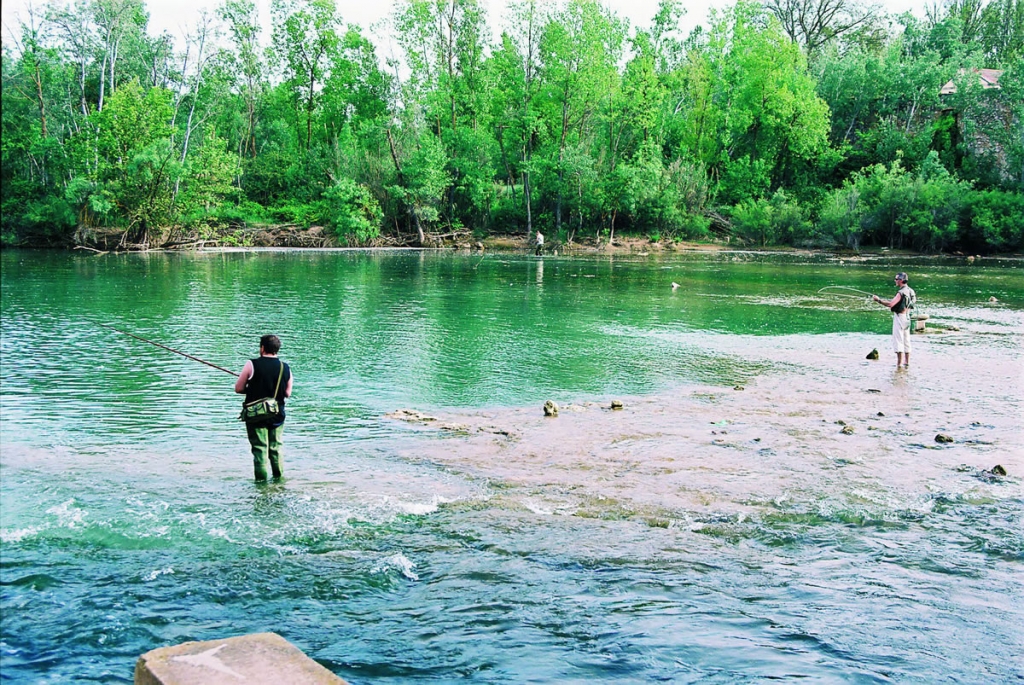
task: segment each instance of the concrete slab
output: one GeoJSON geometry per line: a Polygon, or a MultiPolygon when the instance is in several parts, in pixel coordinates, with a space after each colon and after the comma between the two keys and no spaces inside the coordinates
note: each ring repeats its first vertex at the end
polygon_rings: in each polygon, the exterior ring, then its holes
{"type": "Polygon", "coordinates": [[[314,661],[280,635],[268,632],[203,642],[189,642],[153,650],[142,655],[136,663],[134,679],[135,685],[217,685],[233,683],[244,683],[248,685],[347,685],[345,681],[314,661]]]}

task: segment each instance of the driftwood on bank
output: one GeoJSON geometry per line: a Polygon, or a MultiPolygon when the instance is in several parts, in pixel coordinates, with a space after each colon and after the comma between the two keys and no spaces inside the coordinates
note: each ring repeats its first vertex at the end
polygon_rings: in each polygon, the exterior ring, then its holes
{"type": "MultiPolygon", "coordinates": [[[[123,242],[124,229],[89,228],[76,232],[71,248],[91,251],[99,254],[114,251],[179,251],[208,248],[239,247],[327,248],[346,246],[330,230],[320,226],[303,227],[293,223],[252,226],[237,225],[186,229],[173,227],[149,234],[150,242],[132,244],[123,242]]],[[[442,233],[424,233],[422,242],[417,233],[394,232],[377,236],[356,246],[362,247],[391,248],[419,247],[424,248],[484,248],[470,229],[461,228],[442,233]]],[[[649,243],[646,238],[618,237],[610,247],[593,237],[579,241],[558,242],[553,240],[545,245],[546,251],[555,252],[629,247],[628,250],[673,249],[673,243],[649,243]]],[[[522,233],[489,236],[488,244],[499,249],[533,249],[522,233]]],[[[728,233],[728,219],[709,211],[712,233],[719,237],[728,233]]]]}

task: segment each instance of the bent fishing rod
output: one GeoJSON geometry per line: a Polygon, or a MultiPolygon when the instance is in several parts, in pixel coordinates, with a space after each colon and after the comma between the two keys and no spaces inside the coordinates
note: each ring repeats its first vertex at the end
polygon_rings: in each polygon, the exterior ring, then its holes
{"type": "Polygon", "coordinates": [[[108,325],[93,321],[94,324],[136,339],[190,359],[201,363],[229,374],[236,378],[238,374],[225,368],[199,358],[164,345],[141,337],[131,333],[113,327],[108,325]]]}

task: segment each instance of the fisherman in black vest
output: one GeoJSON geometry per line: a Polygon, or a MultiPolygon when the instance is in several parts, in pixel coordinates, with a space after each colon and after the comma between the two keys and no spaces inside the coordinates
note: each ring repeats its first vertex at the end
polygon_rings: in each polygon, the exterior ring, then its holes
{"type": "Polygon", "coordinates": [[[247,432],[253,456],[255,481],[267,481],[266,461],[269,459],[273,477],[277,479],[283,476],[281,453],[283,426],[285,419],[285,399],[292,395],[293,381],[289,366],[277,357],[281,344],[277,335],[263,335],[260,340],[259,357],[246,362],[235,384],[235,393],[245,394],[245,406],[263,398],[276,398],[278,413],[265,418],[246,422],[247,432]]]}

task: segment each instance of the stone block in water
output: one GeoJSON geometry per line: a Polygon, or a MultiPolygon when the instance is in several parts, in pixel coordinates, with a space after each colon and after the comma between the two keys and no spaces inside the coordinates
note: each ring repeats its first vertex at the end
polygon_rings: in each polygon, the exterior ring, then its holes
{"type": "Polygon", "coordinates": [[[310,658],[280,635],[268,632],[202,642],[188,642],[173,646],[155,649],[142,655],[135,664],[134,685],[208,685],[237,682],[252,685],[346,685],[346,682],[310,658]]]}

